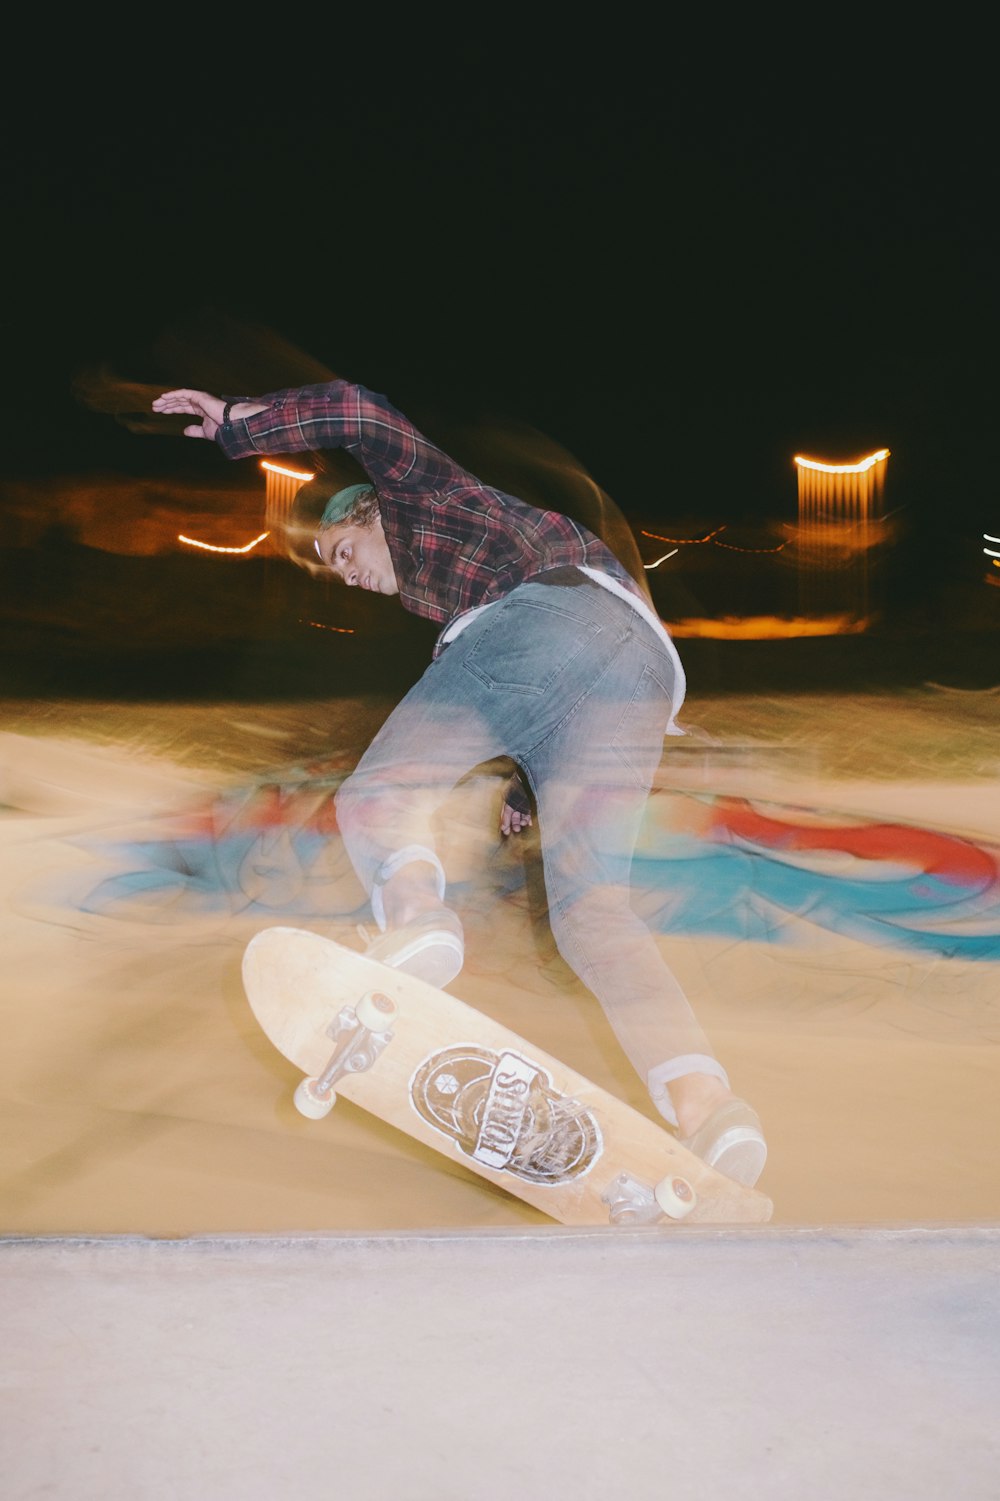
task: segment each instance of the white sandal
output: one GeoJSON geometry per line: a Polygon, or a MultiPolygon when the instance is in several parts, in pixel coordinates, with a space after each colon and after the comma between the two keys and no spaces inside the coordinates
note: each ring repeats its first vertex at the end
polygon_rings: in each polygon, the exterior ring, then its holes
{"type": "Polygon", "coordinates": [[[752,1187],[758,1180],[766,1162],[767,1147],[759,1118],[751,1106],[741,1099],[732,1099],[720,1105],[691,1137],[680,1138],[681,1144],[712,1167],[745,1186],[752,1187]]]}
{"type": "Polygon", "coordinates": [[[431,910],[405,925],[378,935],[365,949],[366,956],[415,976],[439,988],[447,986],[459,973],[464,961],[464,936],[461,922],[450,909],[442,906],[431,910]]]}

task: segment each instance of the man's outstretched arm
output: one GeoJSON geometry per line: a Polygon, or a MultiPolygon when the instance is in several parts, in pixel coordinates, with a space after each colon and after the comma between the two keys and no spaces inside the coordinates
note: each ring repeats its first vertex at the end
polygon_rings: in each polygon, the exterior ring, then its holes
{"type": "Polygon", "coordinates": [[[186,387],[161,394],[151,403],[154,412],[166,415],[189,414],[200,419],[183,430],[187,436],[215,440],[228,459],[265,455],[344,448],[357,460],[375,483],[383,481],[416,501],[458,485],[474,485],[479,482],[425,436],[384,397],[363,387],[340,379],[247,398],[226,399],[186,387]]]}

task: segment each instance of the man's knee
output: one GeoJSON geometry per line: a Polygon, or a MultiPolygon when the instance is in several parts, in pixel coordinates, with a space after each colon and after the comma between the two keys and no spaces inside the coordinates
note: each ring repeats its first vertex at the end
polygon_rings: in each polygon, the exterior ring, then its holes
{"type": "Polygon", "coordinates": [[[553,936],[561,951],[563,939],[571,942],[583,931],[594,946],[617,947],[620,941],[618,935],[633,928],[636,919],[631,904],[628,885],[614,884],[597,885],[550,905],[549,918],[553,936]]]}

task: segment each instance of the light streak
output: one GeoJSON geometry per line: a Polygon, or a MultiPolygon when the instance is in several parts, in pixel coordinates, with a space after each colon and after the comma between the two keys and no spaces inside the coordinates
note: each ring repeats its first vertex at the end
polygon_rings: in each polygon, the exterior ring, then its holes
{"type": "Polygon", "coordinates": [[[832,464],[795,455],[793,462],[798,466],[827,473],[864,473],[889,456],[890,452],[886,447],[852,464],[832,464]]]}
{"type": "Polygon", "coordinates": [[[727,550],[750,554],[773,554],[782,551],[787,545],[787,540],[771,548],[755,548],[741,547],[734,544],[723,542],[715,542],[714,545],[727,550]]]}
{"type": "Polygon", "coordinates": [[[270,535],[270,531],[265,531],[249,543],[242,547],[227,547],[214,545],[191,538],[183,534],[178,534],[178,540],[184,544],[214,553],[233,554],[246,554],[251,551],[270,535]]]}
{"type": "Polygon", "coordinates": [[[642,530],[641,535],[657,540],[683,545],[694,545],[703,543],[708,541],[726,529],[725,524],[701,537],[692,539],[680,539],[653,533],[647,530],[642,530]]]}
{"type": "Polygon", "coordinates": [[[987,556],[995,559],[1000,558],[1000,553],[988,548],[984,548],[983,553],[987,556]]]}
{"type": "Polygon", "coordinates": [[[666,554],[655,562],[644,566],[647,570],[656,567],[667,558],[674,555],[681,545],[699,545],[709,542],[724,549],[749,554],[768,554],[780,552],[787,546],[787,540],[772,548],[758,548],[742,547],[736,544],[716,540],[727,528],[727,523],[701,537],[693,539],[677,539],[663,536],[643,529],[640,534],[651,539],[677,543],[671,553],[666,554]]]}
{"type": "Polygon", "coordinates": [[[262,459],[260,466],[263,470],[305,482],[311,481],[315,477],[313,473],[297,471],[262,459]]]}
{"type": "Polygon", "coordinates": [[[355,634],[354,628],[343,628],[335,627],[315,621],[308,621],[307,624],[311,627],[343,634],[355,634]]]}

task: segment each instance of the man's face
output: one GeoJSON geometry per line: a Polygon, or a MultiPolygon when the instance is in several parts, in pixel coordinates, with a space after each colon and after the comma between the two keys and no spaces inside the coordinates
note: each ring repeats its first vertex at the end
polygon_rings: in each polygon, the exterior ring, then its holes
{"type": "Polygon", "coordinates": [[[320,558],[343,584],[387,595],[398,595],[399,588],[380,518],[376,518],[372,525],[365,527],[336,523],[318,532],[316,540],[316,550],[320,558]]]}

